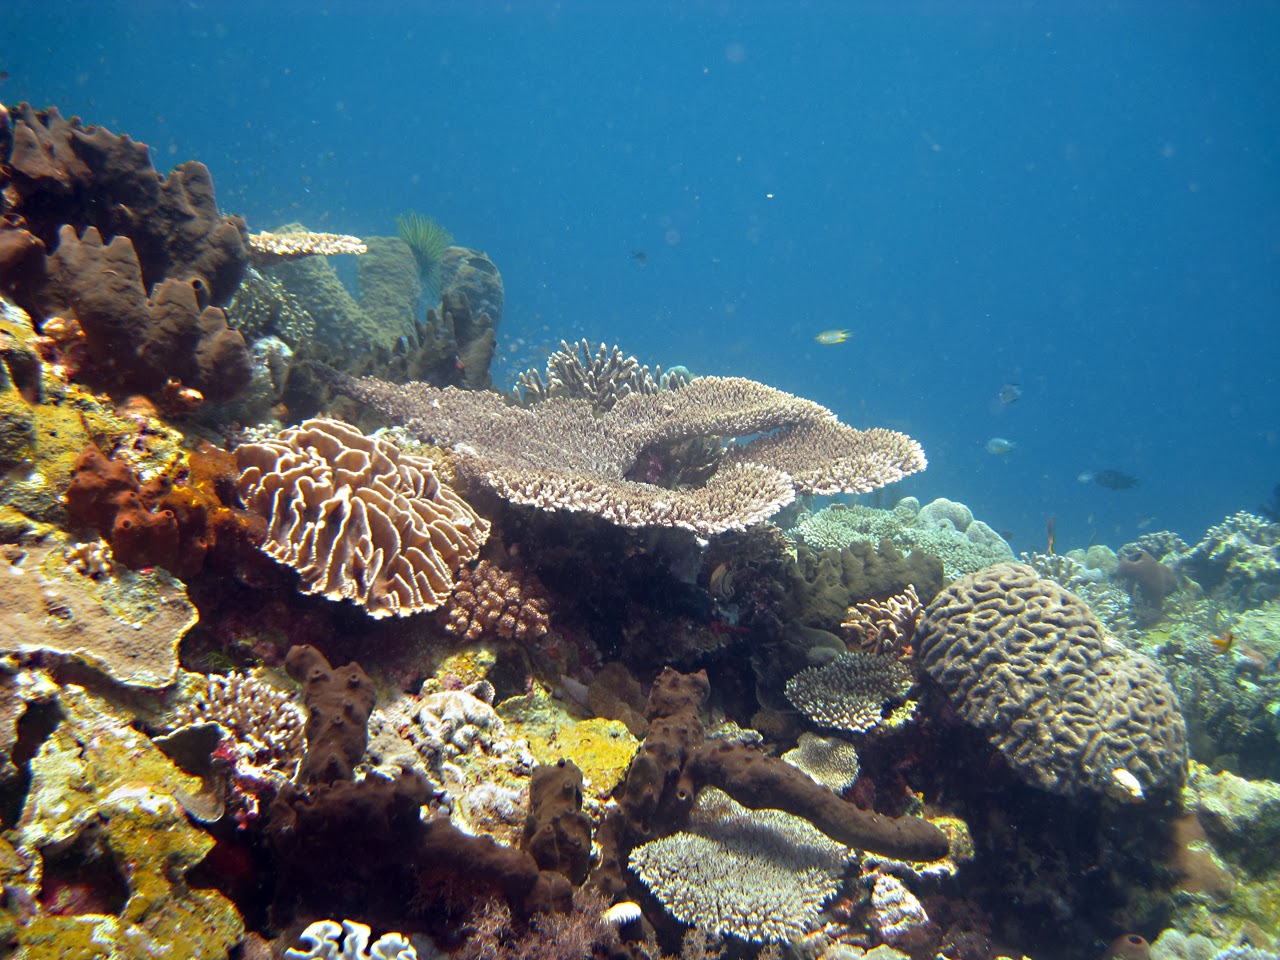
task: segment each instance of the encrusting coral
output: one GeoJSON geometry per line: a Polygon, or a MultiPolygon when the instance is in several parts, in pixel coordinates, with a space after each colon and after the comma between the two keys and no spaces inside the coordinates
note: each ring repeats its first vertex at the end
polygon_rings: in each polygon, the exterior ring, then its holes
{"type": "Polygon", "coordinates": [[[441,606],[453,591],[455,570],[474,559],[491,528],[440,476],[438,466],[429,459],[402,453],[391,443],[368,436],[340,421],[315,419],[281,432],[274,440],[242,444],[235,450],[241,469],[240,488],[248,506],[269,521],[263,551],[300,573],[304,591],[336,600],[348,599],[362,605],[371,617],[406,616],[441,606]]]}
{"type": "Polygon", "coordinates": [[[1005,563],[958,580],[935,598],[920,621],[915,640],[921,661],[932,678],[946,691],[959,714],[986,734],[1025,781],[1053,792],[1071,795],[1081,791],[1118,792],[1139,799],[1149,790],[1182,784],[1187,760],[1186,730],[1174,693],[1157,664],[1111,640],[1085,604],[1053,581],[1041,578],[1030,566],[1005,563]]]}
{"type": "Polygon", "coordinates": [[[34,960],[73,956],[134,957],[140,943],[163,944],[176,955],[199,960],[220,960],[240,940],[245,929],[233,905],[219,892],[189,887],[186,875],[213,848],[214,839],[188,821],[188,813],[200,810],[192,801],[201,792],[201,782],[177,769],[142,733],[108,715],[105,705],[75,686],[63,686],[58,698],[60,722],[31,760],[31,784],[21,816],[11,836],[20,861],[28,865],[15,886],[47,901],[15,931],[20,956],[34,960]],[[76,852],[83,861],[103,860],[102,869],[68,874],[59,861],[64,856],[77,863],[76,852]]]}
{"type": "Polygon", "coordinates": [[[37,655],[81,662],[124,685],[159,689],[172,683],[178,672],[178,644],[184,634],[198,621],[181,583],[160,569],[141,571],[118,570],[94,578],[78,571],[66,558],[58,543],[25,549],[7,545],[0,554],[0,580],[5,600],[0,605],[0,651],[27,656],[37,655]]]}
{"type": "Polygon", "coordinates": [[[590,512],[621,526],[677,526],[704,536],[745,527],[768,517],[802,493],[865,493],[925,468],[926,462],[920,445],[901,433],[880,429],[858,431],[841,423],[825,407],[742,378],[700,377],[679,390],[623,396],[608,412],[597,416],[590,401],[552,398],[526,409],[508,406],[498,394],[434,387],[420,382],[398,385],[370,378],[354,379],[317,363],[313,368],[328,385],[378,409],[424,442],[451,446],[458,475],[489,488],[507,500],[545,510],[590,512]],[[752,436],[756,439],[729,449],[705,486],[689,489],[668,489],[628,478],[645,449],[695,438],[752,436]]]}

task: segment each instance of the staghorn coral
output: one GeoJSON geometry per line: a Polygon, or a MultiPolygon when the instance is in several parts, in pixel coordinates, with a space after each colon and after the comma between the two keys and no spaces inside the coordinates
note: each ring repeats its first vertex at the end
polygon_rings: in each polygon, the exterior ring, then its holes
{"type": "Polygon", "coordinates": [[[288,778],[293,776],[303,753],[305,716],[292,697],[251,674],[233,672],[221,675],[189,675],[189,682],[184,684],[183,697],[170,712],[167,718],[169,728],[176,730],[203,723],[216,722],[229,732],[236,746],[237,757],[256,767],[274,770],[288,778]]]}
{"type": "Polygon", "coordinates": [[[680,390],[650,395],[633,393],[619,400],[609,412],[596,416],[588,400],[551,399],[527,409],[507,406],[498,394],[435,388],[423,383],[393,384],[368,378],[357,380],[318,364],[312,367],[329,386],[375,407],[424,441],[452,446],[459,476],[490,488],[509,501],[551,511],[587,511],[620,526],[661,526],[685,528],[703,536],[746,527],[769,516],[801,493],[868,492],[926,467],[921,446],[903,434],[882,430],[857,431],[840,423],[826,408],[743,378],[698,378],[680,390]],[[734,437],[761,434],[748,443],[731,447],[704,487],[674,490],[626,479],[647,447],[703,437],[734,437]]]}
{"type": "Polygon", "coordinates": [[[477,640],[486,634],[520,641],[533,640],[547,633],[550,621],[548,613],[549,601],[536,576],[499,569],[487,560],[482,560],[473,568],[464,568],[458,573],[445,624],[446,630],[469,641],[477,640]]]}
{"type": "Polygon", "coordinates": [[[630,854],[629,865],[650,890],[677,919],[711,932],[761,943],[795,941],[817,926],[823,903],[838,891],[843,871],[854,852],[830,839],[801,818],[776,810],[748,810],[719,790],[709,787],[701,792],[682,832],[638,846],[630,854]]]}
{"type": "Polygon", "coordinates": [[[349,599],[362,605],[372,617],[405,616],[440,606],[452,592],[454,571],[474,558],[489,534],[489,524],[439,478],[436,465],[428,459],[400,453],[393,444],[368,436],[339,421],[317,419],[283,431],[273,440],[240,445],[235,452],[242,471],[239,485],[247,505],[270,523],[262,549],[279,562],[299,570],[304,590],[336,600],[349,599]]]}
{"type": "Polygon", "coordinates": [[[1186,729],[1173,692],[1161,669],[1146,657],[1129,651],[1106,637],[1101,625],[1080,599],[1026,565],[1006,563],[969,575],[944,590],[927,609],[915,636],[922,665],[947,693],[960,715],[986,733],[1022,779],[1051,792],[1071,795],[1082,791],[1113,792],[1123,787],[1140,798],[1144,790],[1181,784],[1187,760],[1186,729]]]}
{"type": "Polygon", "coordinates": [[[856,733],[864,733],[881,726],[894,727],[906,722],[914,715],[916,704],[905,697],[915,680],[911,670],[895,657],[857,652],[851,652],[839,656],[827,666],[807,668],[794,676],[786,684],[786,695],[805,715],[818,724],[856,733]]]}
{"type": "Polygon", "coordinates": [[[545,376],[533,369],[520,374],[511,395],[524,407],[555,397],[587,399],[596,413],[609,411],[622,398],[632,393],[655,394],[663,390],[679,389],[691,379],[682,369],[664,375],[660,366],[652,373],[633,356],[624,357],[619,346],[610,348],[601,342],[593,357],[588,340],[584,340],[571,346],[562,339],[561,349],[548,357],[545,376]]]}

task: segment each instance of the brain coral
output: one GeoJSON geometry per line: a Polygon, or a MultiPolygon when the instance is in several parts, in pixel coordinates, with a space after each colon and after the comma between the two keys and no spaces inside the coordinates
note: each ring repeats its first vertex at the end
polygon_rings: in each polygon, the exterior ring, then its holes
{"type": "Polygon", "coordinates": [[[947,692],[955,708],[967,722],[983,731],[1025,781],[1052,792],[1069,795],[1082,791],[1124,791],[1134,797],[1153,787],[1183,782],[1187,758],[1186,729],[1172,689],[1156,663],[1113,642],[1082,600],[1025,564],[1002,563],[967,576],[948,587],[928,607],[916,633],[916,646],[926,670],[947,692]]]}
{"type": "Polygon", "coordinates": [[[349,599],[365,606],[371,617],[404,616],[440,606],[452,592],[455,570],[474,559],[491,526],[438,477],[433,461],[401,452],[392,443],[365,435],[345,423],[317,418],[283,431],[275,439],[240,445],[236,451],[241,473],[240,490],[249,508],[267,518],[269,525],[263,551],[299,572],[306,592],[319,593],[332,600],[349,599]]]}

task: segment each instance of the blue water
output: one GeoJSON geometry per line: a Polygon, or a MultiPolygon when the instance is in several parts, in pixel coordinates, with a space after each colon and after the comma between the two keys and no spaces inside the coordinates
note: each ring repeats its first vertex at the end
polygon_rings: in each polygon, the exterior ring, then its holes
{"type": "Polygon", "coordinates": [[[481,3],[5,2],[0,100],[51,105],[152,145],[158,169],[195,158],[211,166],[223,210],[245,214],[254,230],[297,219],[318,230],[393,234],[395,215],[410,208],[436,216],[464,243],[487,250],[504,272],[507,300],[501,347],[514,369],[540,363],[561,337],[614,342],[647,361],[755,378],[825,403],[851,424],[902,428],[923,442],[932,464],[900,492],[964,500],[1022,549],[1043,548],[1046,516],[1056,516],[1059,548],[1133,539],[1143,521],[1193,540],[1225,515],[1266,501],[1280,474],[1280,5],[1258,2],[984,3],[481,3]],[[1138,488],[1120,493],[1077,482],[1079,473],[1108,467],[1141,477],[1138,488]],[[829,327],[853,330],[849,343],[821,347],[812,337],[829,327]],[[995,402],[1006,380],[1023,387],[1017,404],[995,402]],[[992,436],[1017,444],[1003,457],[984,451],[992,436]]]}

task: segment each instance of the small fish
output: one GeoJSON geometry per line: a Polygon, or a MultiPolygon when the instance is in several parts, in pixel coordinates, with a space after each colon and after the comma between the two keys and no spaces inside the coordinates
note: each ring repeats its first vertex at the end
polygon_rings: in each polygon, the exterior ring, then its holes
{"type": "Polygon", "coordinates": [[[1120,490],[1131,489],[1140,483],[1140,479],[1118,470],[1106,469],[1092,476],[1092,480],[1096,485],[1113,490],[1120,490]]]}
{"type": "Polygon", "coordinates": [[[636,264],[638,266],[643,267],[647,265],[648,261],[647,254],[641,250],[636,250],[631,252],[630,257],[636,264]]]}
{"type": "Polygon", "coordinates": [[[1054,553],[1056,529],[1056,521],[1054,516],[1050,515],[1047,519],[1046,527],[1047,537],[1047,553],[1052,556],[1054,553]]]}
{"type": "Polygon", "coordinates": [[[851,331],[847,329],[830,329],[817,334],[814,338],[819,344],[826,345],[833,345],[846,342],[852,335],[851,331]]]}
{"type": "Polygon", "coordinates": [[[1000,389],[997,394],[997,399],[1000,404],[1008,405],[1018,401],[1022,395],[1022,391],[1019,384],[1007,382],[1000,389]]]}
{"type": "Polygon", "coordinates": [[[1016,444],[1009,440],[999,437],[993,437],[986,442],[985,447],[986,452],[993,455],[1005,455],[1016,449],[1016,444]]]}
{"type": "Polygon", "coordinates": [[[1235,638],[1232,630],[1229,629],[1224,631],[1218,636],[1210,638],[1210,642],[1217,648],[1219,652],[1225,653],[1230,651],[1234,643],[1235,638]]]}
{"type": "Polygon", "coordinates": [[[1153,515],[1145,515],[1137,519],[1135,526],[1140,530],[1148,529],[1155,521],[1157,517],[1153,515]]]}

